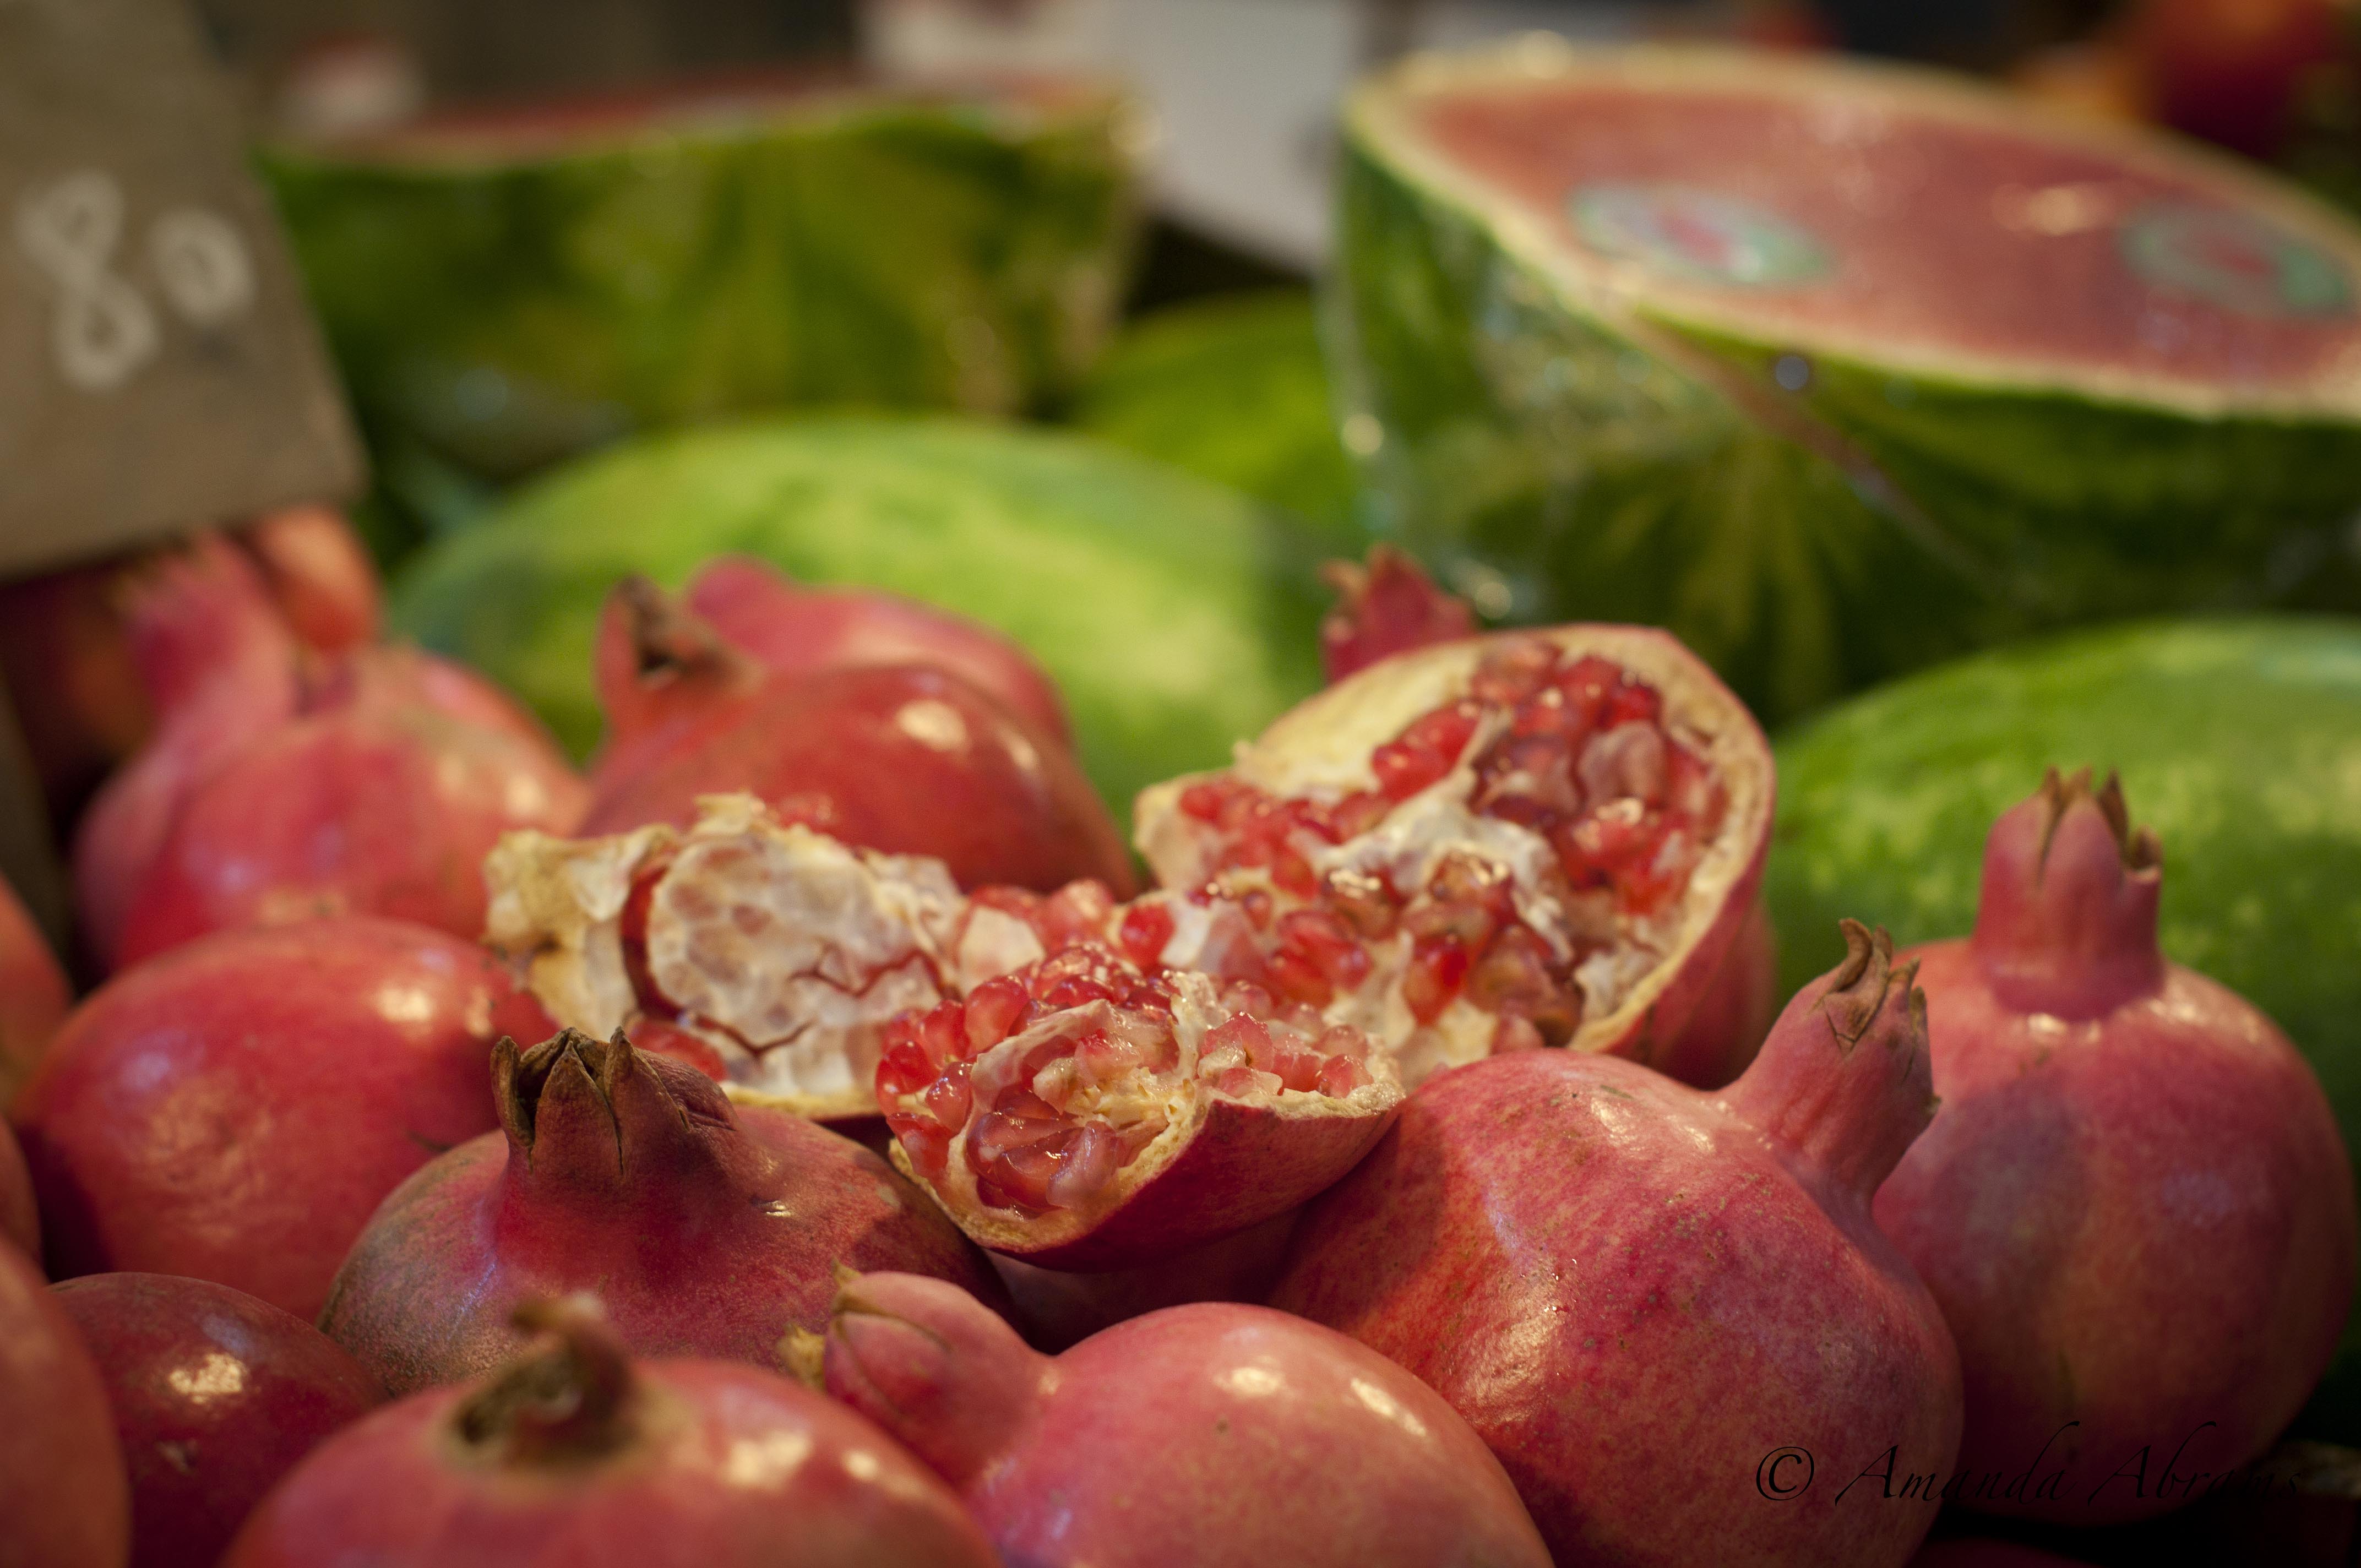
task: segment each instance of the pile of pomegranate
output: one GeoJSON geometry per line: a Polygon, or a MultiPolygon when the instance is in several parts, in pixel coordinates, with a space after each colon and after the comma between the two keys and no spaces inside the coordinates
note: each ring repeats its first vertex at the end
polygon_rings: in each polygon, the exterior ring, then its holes
{"type": "Polygon", "coordinates": [[[117,623],[45,730],[120,756],[75,831],[83,999],[19,906],[0,911],[0,1563],[38,1568],[324,1563],[1761,1565],[2068,1561],[1954,1525],[2103,1527],[2189,1502],[2171,1466],[2237,1474],[2282,1432],[2335,1350],[2356,1268],[2349,1163],[2317,1080],[2268,1018],[2156,948],[2163,855],[2111,779],[2054,773],[1993,828],[1974,933],[1912,952],[1849,920],[1844,960],[1777,1010],[1758,886],[1772,834],[1773,754],[1747,709],[1665,633],[1598,624],[1488,633],[1398,551],[1341,568],[1322,644],[1332,683],[1213,768],[1143,792],[1129,851],[1082,774],[1057,690],[1020,648],[952,615],[879,593],[798,587],[753,561],[716,561],[680,591],[619,583],[596,639],[609,737],[580,775],[511,702],[465,669],[375,639],[375,587],[332,520],[307,515],[232,542],[206,537],[105,578],[117,623]],[[137,682],[137,725],[93,700],[137,682]]]}

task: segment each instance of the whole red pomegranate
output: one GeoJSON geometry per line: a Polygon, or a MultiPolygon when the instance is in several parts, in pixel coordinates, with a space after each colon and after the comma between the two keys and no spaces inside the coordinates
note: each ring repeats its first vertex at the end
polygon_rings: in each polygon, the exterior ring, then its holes
{"type": "Polygon", "coordinates": [[[578,817],[588,794],[550,741],[478,681],[411,649],[364,649],[322,663],[302,653],[245,558],[218,541],[203,541],[159,567],[131,610],[136,652],[161,720],[157,737],[95,799],[76,837],[77,889],[93,951],[118,968],[213,929],[340,913],[391,915],[470,937],[481,930],[485,899],[479,862],[502,832],[517,828],[568,828],[578,817]]]}
{"type": "Polygon", "coordinates": [[[1068,746],[958,674],[923,664],[835,667],[774,675],[686,609],[641,578],[620,584],[602,617],[597,671],[612,732],[594,774],[596,796],[581,826],[585,833],[617,832],[660,821],[686,827],[701,795],[745,791],[763,798],[787,816],[866,848],[940,858],[963,886],[1002,883],[1049,890],[1076,878],[1093,878],[1127,892],[1134,875],[1118,831],[1068,746]]]}
{"type": "Polygon", "coordinates": [[[1902,1564],[1926,1532],[1933,1509],[1846,1482],[1889,1461],[1894,1475],[1948,1476],[1958,1444],[1960,1402],[1957,1357],[1933,1299],[1871,1221],[1870,1197],[1933,1112],[1922,999],[1884,937],[1847,921],[1845,962],[1791,1000],[1753,1063],[1722,1095],[1703,1094],[1617,1058],[1538,1051],[1497,1058],[1436,1077],[1411,1098],[1386,1143],[1306,1212],[1272,1304],[1343,1330],[1433,1385],[1499,1455],[1558,1560],[1727,1568],[1741,1564],[1902,1564]]]}
{"type": "Polygon", "coordinates": [[[40,1256],[38,1203],[30,1175],[16,1138],[5,1124],[0,1123],[0,1241],[16,1245],[27,1258],[38,1260],[40,1256]]]}
{"type": "Polygon", "coordinates": [[[132,1568],[212,1568],[247,1514],[272,1485],[318,1443],[384,1401],[384,1391],[354,1359],[310,1324],[248,1295],[209,1281],[157,1274],[109,1273],[64,1281],[51,1291],[89,1347],[102,1374],[132,1490],[132,1568]]]}
{"type": "Polygon", "coordinates": [[[9,1246],[0,1245],[0,1563],[10,1568],[122,1568],[127,1560],[131,1515],[124,1464],[99,1368],[30,1260],[9,1246]]]}
{"type": "Polygon", "coordinates": [[[5,1107],[25,1078],[28,1076],[72,1004],[71,987],[49,943],[12,889],[0,879],[0,1107],[5,1107]]]}
{"type": "Polygon", "coordinates": [[[588,1299],[522,1309],[517,1327],[545,1337],[474,1387],[434,1390],[398,1401],[328,1441],[265,1500],[225,1558],[225,1568],[313,1568],[324,1563],[368,1563],[378,1568],[510,1568],[526,1563],[605,1568],[993,1568],[992,1550],[951,1494],[916,1461],[861,1417],[780,1376],[731,1362],[667,1359],[634,1363],[588,1299]]]}
{"type": "Polygon", "coordinates": [[[1157,1310],[1099,1332],[1053,1359],[1030,1352],[1006,1324],[955,1287],[904,1274],[848,1277],[839,1294],[818,1356],[827,1390],[908,1445],[960,1492],[1005,1561],[1186,1568],[1188,1564],[1284,1563],[1307,1568],[1441,1564],[1546,1565],[1549,1556],[1497,1461],[1435,1393],[1384,1358],[1324,1328],[1257,1306],[1204,1303],[1157,1310]]]}
{"type": "Polygon", "coordinates": [[[730,641],[771,672],[796,675],[844,667],[911,664],[929,665],[961,676],[1030,722],[1040,733],[1071,745],[1071,726],[1053,681],[1019,645],[987,627],[931,605],[869,588],[827,588],[798,586],[764,563],[741,556],[722,556],[703,566],[684,593],[688,606],[730,641]]]}
{"type": "Polygon", "coordinates": [[[1962,1470],[2006,1483],[1963,1492],[1968,1507],[2081,1523],[2136,1519],[2188,1500],[2163,1475],[2228,1472],[2261,1453],[2294,1415],[2330,1361],[2352,1300],[2357,1241],[2349,1164],[2325,1097],[2304,1058],[2262,1014],[2221,985],[2163,959],[2156,942],[2161,855],[2153,834],[2133,831],[2115,780],[2093,791],[2088,772],[2061,781],[2053,769],[2034,796],[1999,818],[1987,842],[1974,936],[1919,949],[1941,1111],[1877,1196],[1876,1219],[1927,1281],[1958,1338],[1967,1395],[1962,1470]]]}
{"type": "Polygon", "coordinates": [[[524,1051],[504,1039],[493,1054],[493,1096],[501,1129],[444,1154],[395,1191],[353,1245],[320,1322],[397,1393],[470,1377],[516,1351],[511,1316],[521,1302],[578,1289],[598,1292],[618,1334],[637,1352],[723,1356],[767,1365],[786,1331],[825,1322],[838,1266],[890,1266],[940,1276],[982,1291],[997,1292],[989,1266],[941,1214],[873,1153],[797,1117],[759,1106],[733,1107],[708,1078],[674,1061],[567,1031],[524,1051]]]}
{"type": "Polygon", "coordinates": [[[495,1124],[483,1088],[486,1055],[500,1034],[546,1028],[539,1009],[482,948],[421,927],[365,916],[223,933],[175,950],[104,985],[71,1015],[12,1112],[40,1196],[47,1252],[59,1277],[117,1269],[190,1275],[230,1285],[306,1320],[318,1314],[337,1266],[381,1199],[427,1159],[495,1124]]]}

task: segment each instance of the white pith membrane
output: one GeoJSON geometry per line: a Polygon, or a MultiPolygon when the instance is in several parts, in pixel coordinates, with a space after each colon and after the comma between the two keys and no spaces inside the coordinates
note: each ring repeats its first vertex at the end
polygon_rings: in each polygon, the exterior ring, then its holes
{"type": "Polygon", "coordinates": [[[825,1116],[884,1111],[906,1160],[981,1241],[1001,1213],[1027,1242],[1076,1233],[1175,1157],[1218,1104],[1268,1106],[1289,1117],[1378,1116],[1427,1073],[1505,1049],[1621,1045],[1756,864],[1771,810],[1768,749],[1741,705],[1669,636],[1636,628],[1579,627],[1450,643],[1381,662],[1301,705],[1239,751],[1234,768],[1152,787],[1138,801],[1139,844],[1163,887],[1122,905],[1091,882],[1045,895],[992,888],[963,898],[937,861],[856,850],[774,817],[751,796],[711,797],[696,825],[576,842],[514,834],[489,862],[494,943],[525,959],[528,983],[559,1024],[591,1031],[658,1029],[696,1041],[734,1094],[825,1116]]]}

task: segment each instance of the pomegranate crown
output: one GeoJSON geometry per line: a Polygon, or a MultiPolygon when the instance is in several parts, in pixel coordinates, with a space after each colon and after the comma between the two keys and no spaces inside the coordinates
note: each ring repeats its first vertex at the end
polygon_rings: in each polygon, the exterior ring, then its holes
{"type": "Polygon", "coordinates": [[[1927,1003],[1925,992],[1914,983],[1919,965],[1916,958],[1894,964],[1891,935],[1883,927],[1872,930],[1854,919],[1840,919],[1839,927],[1847,946],[1846,957],[1831,975],[1818,1003],[1838,1042],[1840,1053],[1850,1055],[1886,1009],[1887,1000],[1899,986],[1905,1015],[1900,1028],[1886,1033],[1885,1045],[1910,1052],[1923,1050],[1927,1037],[1927,1003]]]}
{"type": "Polygon", "coordinates": [[[710,1165],[720,1150],[710,1135],[736,1128],[728,1101],[709,1079],[681,1063],[636,1050],[620,1028],[605,1043],[570,1027],[534,1047],[521,1050],[511,1037],[502,1036],[491,1056],[497,1113],[511,1146],[511,1170],[521,1179],[582,1188],[621,1188],[629,1176],[645,1173],[658,1164],[710,1165]]]}
{"type": "Polygon", "coordinates": [[[2113,773],[2094,790],[2089,768],[2064,777],[2052,766],[2033,795],[1998,818],[1987,841],[1979,908],[1971,946],[1997,998],[2014,1009],[2070,1018],[2093,1017],[2158,987],[2164,966],[2155,937],[2163,857],[2155,833],[2130,822],[2119,781],[2113,773]]]}
{"type": "Polygon", "coordinates": [[[511,1319],[516,1328],[541,1339],[460,1402],[452,1418],[459,1440],[469,1451],[491,1462],[516,1465],[560,1465],[597,1460],[624,1447],[637,1432],[641,1395],[625,1348],[611,1328],[597,1298],[580,1293],[559,1299],[536,1299],[520,1305],[511,1319]]]}
{"type": "Polygon", "coordinates": [[[1467,602],[1436,586],[1412,556],[1387,543],[1372,545],[1366,565],[1339,560],[1323,563],[1320,575],[1338,598],[1319,629],[1326,677],[1333,683],[1391,654],[1470,636],[1476,630],[1474,611],[1467,602]]]}
{"type": "Polygon", "coordinates": [[[633,573],[618,581],[614,592],[628,636],[634,676],[642,685],[659,685],[731,663],[732,652],[714,629],[680,599],[669,594],[644,575],[633,573]]]}

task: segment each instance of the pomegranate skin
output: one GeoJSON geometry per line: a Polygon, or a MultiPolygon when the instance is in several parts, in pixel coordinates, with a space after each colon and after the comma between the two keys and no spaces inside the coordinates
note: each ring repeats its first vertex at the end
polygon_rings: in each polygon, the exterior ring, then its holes
{"type": "Polygon", "coordinates": [[[2131,833],[2114,780],[2093,794],[2086,773],[2061,784],[2053,772],[2038,795],[2001,817],[1989,840],[1975,936],[1919,949],[1941,1112],[1877,1197],[1876,1218],[1927,1279],[1958,1337],[1968,1397],[1961,1470],[2002,1484],[1966,1488],[1960,1501],[1980,1510],[2078,1524],[2121,1521],[2164,1512],[2191,1495],[2161,1475],[2227,1472],[2260,1453],[2295,1414],[2331,1358],[2354,1291],[2356,1226],[2346,1152],[2311,1068],[2266,1016],[2221,985],[2161,959],[2154,934],[2162,864],[2152,837],[2131,833]]]}
{"type": "Polygon", "coordinates": [[[1120,833],[1066,743],[956,673],[918,664],[831,667],[775,675],[726,641],[700,617],[641,577],[620,583],[603,610],[596,653],[598,686],[610,730],[592,773],[593,800],[577,831],[586,836],[626,831],[653,823],[693,824],[699,796],[747,792],[777,807],[783,816],[862,848],[940,858],[962,888],[1001,883],[1048,892],[1077,880],[1094,878],[1126,897],[1137,883],[1120,833]]]}
{"type": "Polygon", "coordinates": [[[900,1267],[943,1277],[1005,1301],[985,1260],[931,1204],[872,1151],[794,1115],[757,1106],[733,1106],[703,1073],[667,1058],[566,1031],[526,1051],[505,1040],[493,1054],[493,1097],[503,1127],[440,1156],[390,1195],[350,1251],[320,1322],[396,1394],[467,1379],[514,1354],[520,1343],[510,1319],[522,1303],[576,1290],[596,1290],[619,1337],[637,1354],[719,1356],[770,1366],[787,1331],[825,1323],[838,1266],[900,1267]]]}
{"type": "Polygon", "coordinates": [[[991,1550],[949,1491],[868,1421],[785,1377],[734,1363],[678,1359],[627,1363],[619,1343],[574,1307],[567,1319],[536,1318],[562,1337],[476,1387],[432,1390],[390,1405],[330,1440],[261,1504],[224,1560],[225,1568],[314,1568],[325,1563],[368,1563],[379,1568],[511,1568],[522,1563],[598,1568],[994,1568],[991,1550]]]}
{"type": "Polygon", "coordinates": [[[176,949],[101,987],[69,1020],[13,1111],[41,1203],[47,1253],[58,1277],[118,1269],[187,1275],[227,1284],[306,1320],[317,1315],[336,1266],[382,1197],[432,1156],[494,1124],[482,1088],[485,1056],[500,1033],[545,1027],[540,1010],[480,947],[423,927],[365,916],[223,933],[176,949]]]}
{"type": "Polygon", "coordinates": [[[91,1351],[104,1378],[131,1487],[132,1568],[213,1568],[246,1516],[274,1483],[322,1441],[384,1401],[384,1392],[359,1365],[310,1324],[242,1292],[197,1278],[116,1272],[87,1277],[53,1286],[51,1292],[91,1351]]]}
{"type": "Polygon", "coordinates": [[[0,1107],[5,1107],[25,1078],[29,1075],[72,1004],[71,988],[55,954],[18,898],[5,881],[0,881],[0,1107]]]}
{"type": "Polygon", "coordinates": [[[1870,1220],[1870,1195],[1930,1113],[1923,1014],[1884,938],[1848,923],[1848,960],[1791,1001],[1754,1063],[1724,1094],[1708,1095],[1616,1058],[1543,1050],[1495,1057],[1442,1074],[1413,1093],[1390,1135],[1355,1173],[1308,1208],[1271,1304],[1345,1332],[1433,1386],[1499,1456],[1558,1562],[1732,1568],[1739,1564],[1897,1565],[1906,1562],[1933,1519],[1927,1502],[1883,1497],[1877,1479],[1836,1494],[1894,1450],[1894,1475],[1948,1475],[1959,1439],[1958,1360],[1933,1299],[1870,1220]],[[1763,1471],[1783,1450],[1810,1453],[1812,1485],[1797,1464],[1763,1471]]]}
{"type": "Polygon", "coordinates": [[[0,1242],[14,1244],[28,1259],[39,1260],[40,1254],[38,1204],[29,1172],[15,1136],[5,1124],[0,1124],[0,1242]]]}
{"type": "Polygon", "coordinates": [[[1544,1567],[1550,1558],[1497,1462],[1435,1393],[1382,1357],[1322,1327],[1257,1306],[1204,1303],[1163,1309],[1106,1329],[1053,1359],[1028,1351],[1005,1323],[951,1286],[908,1276],[872,1274],[844,1283],[820,1356],[827,1389],[903,1441],[958,1489],[1005,1562],[1168,1568],[1282,1562],[1297,1568],[1544,1567]]]}
{"type": "Polygon", "coordinates": [[[729,641],[774,674],[797,674],[856,665],[928,664],[963,677],[1062,745],[1071,745],[1071,725],[1053,681],[1016,643],[979,623],[917,600],[873,589],[805,587],[749,556],[723,556],[707,564],[686,587],[686,603],[729,641]]]}
{"type": "Polygon", "coordinates": [[[8,1568],[124,1568],[129,1552],[130,1509],[124,1465],[99,1369],[67,1314],[52,1297],[31,1261],[10,1247],[0,1245],[0,1563],[8,1568]]]}
{"type": "Polygon", "coordinates": [[[300,505],[263,515],[242,530],[238,540],[260,569],[282,617],[303,643],[321,652],[338,652],[373,641],[380,632],[383,616],[381,588],[370,556],[345,517],[331,508],[300,505]]]}

